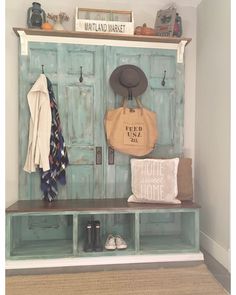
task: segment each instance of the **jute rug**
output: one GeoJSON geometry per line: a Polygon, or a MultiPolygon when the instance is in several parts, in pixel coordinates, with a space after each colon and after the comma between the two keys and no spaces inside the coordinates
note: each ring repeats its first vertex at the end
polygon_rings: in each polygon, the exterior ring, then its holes
{"type": "Polygon", "coordinates": [[[165,268],[137,270],[102,271],[96,272],[74,273],[68,274],[36,275],[12,276],[6,277],[6,295],[91,295],[124,295],[128,294],[143,295],[149,294],[156,295],[223,295],[228,294],[223,288],[215,279],[204,264],[191,267],[165,268]]]}

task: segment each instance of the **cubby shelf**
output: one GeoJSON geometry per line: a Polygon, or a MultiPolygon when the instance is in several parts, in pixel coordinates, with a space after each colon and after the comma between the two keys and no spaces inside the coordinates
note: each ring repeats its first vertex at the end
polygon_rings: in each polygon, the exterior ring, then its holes
{"type": "Polygon", "coordinates": [[[72,256],[73,252],[72,241],[68,240],[60,240],[54,239],[56,240],[49,240],[21,241],[20,245],[16,246],[12,251],[12,257],[19,258],[35,258],[35,257],[39,258],[43,257],[45,258],[60,257],[65,257],[72,256]]]}
{"type": "Polygon", "coordinates": [[[50,203],[43,201],[35,200],[19,201],[7,208],[6,213],[8,228],[7,234],[9,247],[8,248],[8,259],[43,258],[68,257],[86,257],[109,256],[153,254],[174,253],[193,253],[199,251],[199,206],[191,202],[184,202],[180,205],[156,204],[146,204],[128,203],[126,199],[98,199],[96,200],[61,200],[50,203]],[[108,251],[104,249],[100,252],[85,252],[83,248],[85,239],[85,228],[86,222],[91,219],[94,220],[100,220],[101,226],[101,241],[104,246],[108,233],[119,234],[127,241],[128,247],[126,250],[122,250],[108,251]],[[57,232],[56,222],[55,219],[59,220],[64,228],[57,232]],[[24,230],[25,223],[30,224],[27,235],[24,230]],[[48,222],[42,230],[42,223],[44,219],[48,222]],[[110,223],[111,215],[116,222],[110,223]],[[46,219],[51,215],[51,219],[46,219]],[[39,228],[36,224],[40,224],[39,228]]]}

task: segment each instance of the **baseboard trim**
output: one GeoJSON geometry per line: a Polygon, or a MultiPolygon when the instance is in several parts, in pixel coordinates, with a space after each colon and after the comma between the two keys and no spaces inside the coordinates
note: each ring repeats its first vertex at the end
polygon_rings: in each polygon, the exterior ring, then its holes
{"type": "Polygon", "coordinates": [[[220,245],[214,240],[206,234],[204,232],[200,231],[200,243],[201,247],[205,250],[211,255],[221,264],[230,272],[230,251],[229,249],[227,250],[220,245]]]}
{"type": "Polygon", "coordinates": [[[12,269],[43,268],[54,267],[77,266],[103,265],[120,264],[141,263],[164,262],[174,262],[197,261],[201,261],[205,259],[201,251],[194,253],[176,254],[154,255],[140,255],[108,257],[92,257],[70,258],[48,259],[21,260],[7,260],[5,266],[6,270],[12,269]]]}

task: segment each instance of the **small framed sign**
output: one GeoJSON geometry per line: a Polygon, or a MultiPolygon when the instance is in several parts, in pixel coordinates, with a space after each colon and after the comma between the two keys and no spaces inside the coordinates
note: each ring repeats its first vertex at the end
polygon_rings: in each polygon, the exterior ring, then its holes
{"type": "Polygon", "coordinates": [[[80,8],[76,7],[75,26],[75,31],[86,32],[106,33],[119,34],[125,34],[134,35],[134,24],[133,15],[132,11],[104,10],[106,9],[80,8]]]}
{"type": "Polygon", "coordinates": [[[165,10],[159,10],[157,13],[155,25],[156,33],[159,36],[173,36],[174,27],[175,23],[176,15],[176,9],[173,7],[171,7],[165,10]]]}

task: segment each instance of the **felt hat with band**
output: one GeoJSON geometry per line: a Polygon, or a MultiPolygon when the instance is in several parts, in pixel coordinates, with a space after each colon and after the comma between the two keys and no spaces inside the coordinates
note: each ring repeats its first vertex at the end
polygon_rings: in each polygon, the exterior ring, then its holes
{"type": "Polygon", "coordinates": [[[141,69],[134,65],[129,64],[125,64],[118,67],[113,71],[110,77],[110,84],[114,91],[116,93],[124,97],[133,98],[131,97],[136,97],[142,94],[146,90],[148,83],[147,79],[144,73],[141,69]]]}

